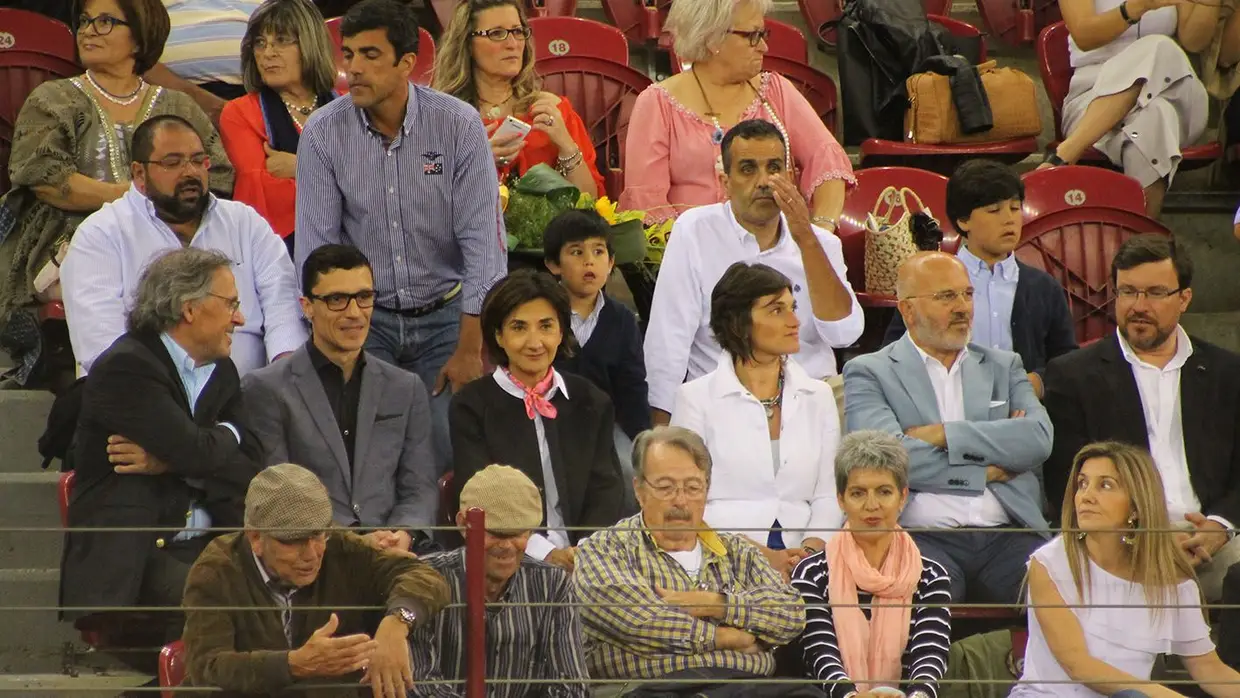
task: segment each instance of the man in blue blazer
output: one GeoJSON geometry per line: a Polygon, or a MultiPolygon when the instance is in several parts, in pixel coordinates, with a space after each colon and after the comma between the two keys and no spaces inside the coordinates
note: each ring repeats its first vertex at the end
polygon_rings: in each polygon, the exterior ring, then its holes
{"type": "Polygon", "coordinates": [[[1050,419],[1036,397],[1018,354],[970,344],[974,289],[964,265],[954,256],[939,252],[925,252],[912,257],[901,266],[897,284],[898,308],[909,330],[898,342],[849,362],[844,369],[846,431],[877,429],[902,436],[910,454],[910,489],[912,493],[900,522],[912,532],[924,555],[945,565],[951,577],[953,601],[1017,602],[1029,555],[1044,541],[1048,526],[1041,512],[1042,495],[1037,471],[1051,452],[1053,434],[1050,419]],[[1035,529],[1038,533],[1006,531],[1010,528],[1035,529]],[[957,532],[955,528],[982,529],[957,532]]]}

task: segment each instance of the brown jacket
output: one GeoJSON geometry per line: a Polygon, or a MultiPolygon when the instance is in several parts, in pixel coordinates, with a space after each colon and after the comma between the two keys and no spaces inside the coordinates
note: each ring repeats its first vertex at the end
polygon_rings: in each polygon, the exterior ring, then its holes
{"type": "Polygon", "coordinates": [[[333,531],[329,538],[318,578],[314,583],[297,591],[293,598],[292,647],[286,637],[279,607],[263,582],[246,538],[240,533],[224,535],[211,542],[191,569],[185,591],[186,623],[183,638],[186,648],[187,686],[222,687],[227,693],[210,693],[214,696],[295,696],[299,698],[354,698],[360,695],[358,688],[342,688],[345,684],[358,685],[361,673],[325,680],[297,681],[298,691],[288,665],[288,651],[304,644],[315,630],[325,624],[334,610],[340,620],[336,636],[358,633],[373,634],[386,609],[405,605],[415,611],[420,622],[425,622],[448,602],[449,594],[445,580],[425,562],[375,550],[354,533],[333,531]],[[306,690],[304,686],[313,682],[335,686],[306,690]],[[212,607],[251,608],[256,610],[208,610],[212,607]],[[368,611],[339,609],[361,606],[373,607],[368,611]]]}

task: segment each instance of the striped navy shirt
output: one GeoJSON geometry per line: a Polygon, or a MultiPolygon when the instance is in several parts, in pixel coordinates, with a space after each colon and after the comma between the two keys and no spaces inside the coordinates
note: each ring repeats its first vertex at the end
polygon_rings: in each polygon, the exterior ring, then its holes
{"type": "Polygon", "coordinates": [[[297,154],[296,263],[299,272],[310,252],[325,243],[354,244],[369,258],[373,271],[378,305],[390,309],[414,309],[442,299],[460,282],[464,313],[478,315],[485,292],[506,273],[506,239],[498,193],[498,181],[486,134],[477,111],[457,98],[411,83],[403,128],[390,143],[370,125],[368,115],[347,97],[338,98],[313,114],[301,135],[297,154]]]}
{"type": "MultiPolygon", "coordinates": [[[[937,683],[945,673],[950,645],[950,608],[943,606],[932,607],[925,604],[947,604],[951,602],[949,577],[943,566],[937,562],[923,557],[922,573],[912,600],[914,606],[911,617],[909,637],[903,657],[903,691],[909,696],[920,690],[931,698],[937,698],[937,683]]],[[[830,698],[842,698],[857,690],[844,668],[828,597],[829,574],[825,553],[820,552],[803,560],[794,570],[791,580],[806,604],[807,623],[802,639],[806,666],[816,679],[828,683],[822,687],[830,698]]],[[[858,600],[866,617],[870,617],[871,594],[858,589],[858,600]]]]}

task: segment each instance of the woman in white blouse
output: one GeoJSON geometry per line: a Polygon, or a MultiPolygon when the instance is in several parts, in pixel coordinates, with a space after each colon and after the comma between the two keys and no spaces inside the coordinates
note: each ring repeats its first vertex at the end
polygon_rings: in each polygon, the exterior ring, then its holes
{"type": "Polygon", "coordinates": [[[799,326],[790,279],[767,265],[738,262],[727,268],[711,295],[710,329],[724,351],[716,370],[679,387],[670,423],[688,428],[703,436],[715,464],[704,520],[715,529],[743,534],[759,545],[777,570],[787,575],[801,558],[820,551],[844,519],[837,500],[834,476],[834,458],[840,437],[839,418],[831,386],[809,377],[790,356],[799,350],[799,326]]]}
{"type": "Polygon", "coordinates": [[[1147,452],[1136,447],[1115,442],[1089,444],[1076,455],[1063,507],[1062,534],[1034,553],[1029,565],[1029,633],[1024,674],[1009,696],[1016,698],[1036,696],[1142,696],[1166,698],[1182,695],[1148,680],[1158,654],[1180,655],[1193,680],[1214,697],[1240,696],[1240,674],[1220,661],[1209,635],[1192,566],[1177,542],[1169,521],[1161,479],[1147,452]]]}

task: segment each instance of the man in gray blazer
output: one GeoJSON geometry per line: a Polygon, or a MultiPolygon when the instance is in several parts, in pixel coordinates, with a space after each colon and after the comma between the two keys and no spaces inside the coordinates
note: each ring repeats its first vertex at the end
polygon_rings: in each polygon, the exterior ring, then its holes
{"type": "Polygon", "coordinates": [[[877,429],[901,436],[910,453],[910,498],[900,522],[909,529],[944,529],[912,533],[924,555],[945,565],[951,578],[953,602],[1016,603],[1029,556],[1046,539],[1047,523],[1041,514],[1041,490],[1037,472],[1052,447],[1052,424],[1036,397],[1018,354],[969,343],[974,308],[973,287],[963,264],[954,256],[933,251],[916,255],[901,265],[897,287],[900,312],[908,329],[901,339],[879,351],[850,361],[844,370],[846,431],[877,429]],[[1004,530],[1008,528],[1036,529],[1037,534],[1004,530]],[[970,531],[946,530],[956,528],[983,529],[970,531]]]}
{"type": "Polygon", "coordinates": [[[407,550],[429,538],[425,527],[433,525],[438,509],[437,469],[431,451],[431,422],[427,390],[419,377],[367,354],[364,349],[376,296],[370,263],[358,249],[343,245],[325,245],[314,250],[303,265],[301,306],[312,327],[311,340],[288,357],[247,375],[242,385],[251,427],[260,438],[265,466],[289,462],[308,468],[322,480],[331,496],[334,521],[340,525],[377,529],[365,535],[376,547],[407,550]]]}

